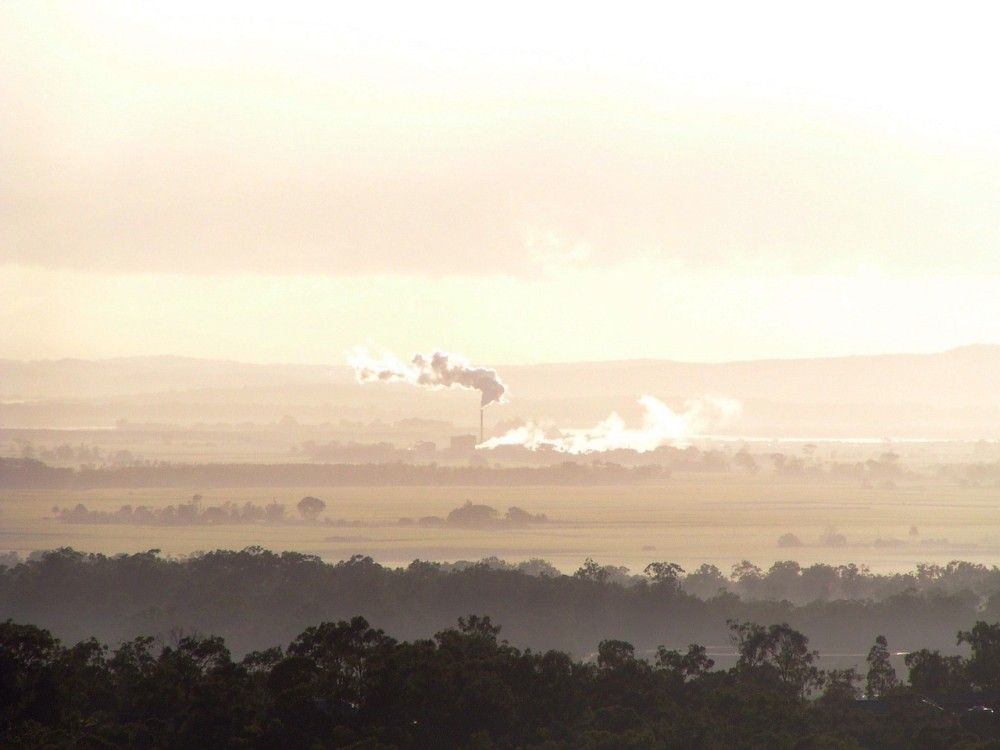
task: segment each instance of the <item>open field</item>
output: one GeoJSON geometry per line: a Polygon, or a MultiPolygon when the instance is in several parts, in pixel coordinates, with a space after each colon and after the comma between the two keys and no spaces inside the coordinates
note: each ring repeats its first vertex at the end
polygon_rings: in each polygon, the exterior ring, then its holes
{"type": "Polygon", "coordinates": [[[587,557],[640,571],[650,560],[671,560],[689,569],[705,561],[725,569],[744,558],[764,567],[781,558],[803,563],[864,563],[874,571],[910,570],[918,562],[946,562],[959,559],[992,564],[1000,559],[1000,492],[995,488],[965,488],[929,482],[902,484],[896,488],[863,488],[854,483],[731,476],[677,475],[664,485],[616,487],[369,487],[250,489],[167,489],[63,491],[0,491],[0,550],[29,551],[63,546],[110,553],[158,548],[168,554],[253,545],[313,553],[334,561],[360,552],[387,564],[405,564],[416,558],[438,560],[477,559],[495,554],[512,562],[540,556],[565,571],[572,571],[587,557]],[[56,521],[50,509],[84,504],[90,510],[114,511],[124,504],[159,508],[189,500],[193,492],[201,493],[203,505],[283,502],[294,515],[294,504],[306,494],[325,499],[331,525],[233,525],[157,526],[74,524],[56,521]],[[467,500],[489,504],[503,513],[511,504],[550,517],[547,524],[517,528],[464,529],[397,525],[400,517],[443,516],[467,500]],[[778,539],[788,532],[800,538],[801,546],[779,546],[778,539]]]}

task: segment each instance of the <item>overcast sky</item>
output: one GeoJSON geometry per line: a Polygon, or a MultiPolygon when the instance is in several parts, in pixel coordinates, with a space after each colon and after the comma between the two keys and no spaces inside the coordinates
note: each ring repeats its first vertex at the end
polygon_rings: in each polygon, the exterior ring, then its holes
{"type": "Polygon", "coordinates": [[[995,94],[997,16],[986,6],[951,4],[932,13],[907,4],[707,3],[661,4],[657,10],[617,3],[595,12],[575,4],[473,4],[203,3],[3,2],[0,17],[0,358],[165,354],[329,363],[357,344],[406,352],[443,346],[489,362],[656,357],[705,360],[939,349],[1000,339],[1000,103],[995,94]]]}

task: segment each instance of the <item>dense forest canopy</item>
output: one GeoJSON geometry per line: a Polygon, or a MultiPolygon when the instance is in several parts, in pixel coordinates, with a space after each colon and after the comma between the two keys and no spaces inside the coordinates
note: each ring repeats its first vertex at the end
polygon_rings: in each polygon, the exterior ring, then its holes
{"type": "Polygon", "coordinates": [[[584,658],[603,637],[627,640],[645,654],[663,643],[675,648],[694,641],[712,645],[728,643],[726,620],[785,622],[810,634],[819,649],[845,655],[847,665],[856,664],[877,634],[885,634],[900,652],[926,646],[957,654],[954,633],[981,619],[1000,619],[1000,570],[977,565],[923,566],[908,574],[878,575],[853,565],[801,567],[789,560],[764,571],[748,562],[735,566],[728,576],[709,564],[688,572],[668,562],[653,562],[638,576],[588,559],[574,575],[563,575],[540,559],[514,565],[490,558],[477,563],[443,564],[417,560],[404,568],[388,568],[360,555],[334,564],[306,554],[249,548],[168,558],[155,551],[110,556],[59,549],[19,561],[9,555],[0,574],[0,617],[44,626],[68,642],[92,636],[113,644],[146,634],[163,636],[177,630],[221,635],[238,655],[289,640],[310,623],[363,615],[396,638],[425,639],[467,612],[487,612],[506,625],[505,635],[519,647],[563,650],[584,658]]]}
{"type": "Polygon", "coordinates": [[[582,663],[561,652],[521,650],[500,639],[500,628],[487,616],[471,615],[425,639],[399,642],[360,617],[308,626],[285,646],[274,646],[234,659],[223,638],[177,634],[166,642],[142,635],[110,649],[93,637],[66,648],[46,630],[9,621],[0,624],[0,744],[6,747],[165,748],[467,748],[529,748],[536,750],[663,748],[911,749],[957,748],[985,750],[1000,741],[1000,724],[992,708],[1000,697],[1000,626],[980,622],[957,636],[972,649],[969,658],[947,657],[926,649],[907,656],[909,684],[904,686],[888,660],[887,639],[878,635],[868,653],[864,670],[823,670],[807,636],[788,625],[729,621],[727,635],[737,658],[730,669],[717,669],[701,644],[679,649],[658,648],[649,660],[639,657],[633,644],[617,639],[600,640],[594,658],[582,663]]]}

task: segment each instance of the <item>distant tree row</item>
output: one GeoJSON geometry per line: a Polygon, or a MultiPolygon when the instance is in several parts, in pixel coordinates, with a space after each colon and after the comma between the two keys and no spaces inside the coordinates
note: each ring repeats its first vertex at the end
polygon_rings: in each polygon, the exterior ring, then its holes
{"type": "MultiPolygon", "coordinates": [[[[137,506],[126,504],[113,511],[91,510],[81,503],[71,507],[54,506],[51,510],[54,517],[64,523],[102,525],[110,524],[173,526],[264,524],[270,525],[323,523],[327,525],[350,526],[371,526],[371,521],[336,519],[319,519],[327,506],[326,502],[314,496],[303,497],[296,505],[298,519],[288,515],[286,506],[275,501],[262,505],[247,501],[241,504],[228,501],[221,504],[202,506],[202,495],[194,495],[190,501],[158,508],[143,505],[137,506]]],[[[512,505],[503,516],[493,507],[468,501],[445,516],[426,516],[415,519],[408,517],[400,518],[395,524],[403,526],[413,525],[462,528],[491,528],[498,529],[548,523],[546,514],[534,514],[512,505]]]]}
{"type": "MultiPolygon", "coordinates": [[[[184,464],[138,459],[121,450],[105,463],[81,465],[77,468],[50,466],[32,455],[19,458],[0,458],[0,486],[12,488],[76,488],[211,486],[248,487],[369,485],[491,485],[496,486],[646,484],[664,482],[674,472],[724,473],[729,472],[757,474],[764,460],[773,475],[785,477],[820,478],[855,482],[866,487],[894,488],[899,480],[921,478],[918,474],[901,466],[898,455],[889,451],[866,461],[817,463],[779,453],[759,457],[742,450],[731,456],[719,451],[661,449],[648,453],[618,451],[568,458],[565,454],[547,455],[523,451],[515,456],[494,452],[476,456],[475,465],[444,466],[433,463],[411,463],[412,459],[330,463],[236,464],[184,464]]],[[[967,486],[991,486],[1000,484],[1000,462],[937,465],[925,477],[967,486]]]]}
{"type": "Polygon", "coordinates": [[[138,465],[69,468],[52,466],[33,459],[0,458],[0,486],[12,489],[84,489],[124,487],[287,487],[424,485],[429,486],[480,485],[492,486],[644,484],[662,482],[670,476],[668,471],[657,465],[629,467],[608,463],[581,463],[569,461],[556,465],[532,467],[444,466],[433,464],[386,463],[360,464],[175,464],[164,462],[149,462],[138,465]]]}
{"type": "Polygon", "coordinates": [[[190,501],[160,508],[145,506],[122,505],[115,511],[89,510],[82,502],[72,507],[52,507],[52,514],[63,523],[107,525],[116,524],[176,526],[197,525],[223,525],[259,523],[276,525],[300,522],[313,524],[319,522],[319,517],[326,507],[325,501],[311,496],[304,497],[295,505],[300,519],[293,519],[287,512],[286,506],[275,501],[263,505],[247,502],[240,504],[229,501],[216,505],[202,506],[202,495],[194,495],[190,501]]]}

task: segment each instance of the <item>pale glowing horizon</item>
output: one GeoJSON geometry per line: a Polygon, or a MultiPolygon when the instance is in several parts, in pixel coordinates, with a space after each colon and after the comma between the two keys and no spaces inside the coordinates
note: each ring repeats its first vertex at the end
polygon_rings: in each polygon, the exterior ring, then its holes
{"type": "Polygon", "coordinates": [[[709,361],[934,351],[1000,340],[1000,102],[990,95],[1000,56],[991,38],[998,11],[974,7],[941,15],[902,4],[843,4],[835,15],[789,3],[589,11],[573,6],[515,4],[485,11],[460,4],[383,4],[347,9],[316,3],[169,4],[9,2],[0,11],[0,290],[0,358],[35,359],[166,354],[251,361],[337,363],[355,345],[409,352],[441,346],[490,364],[652,358],[709,361]]]}

